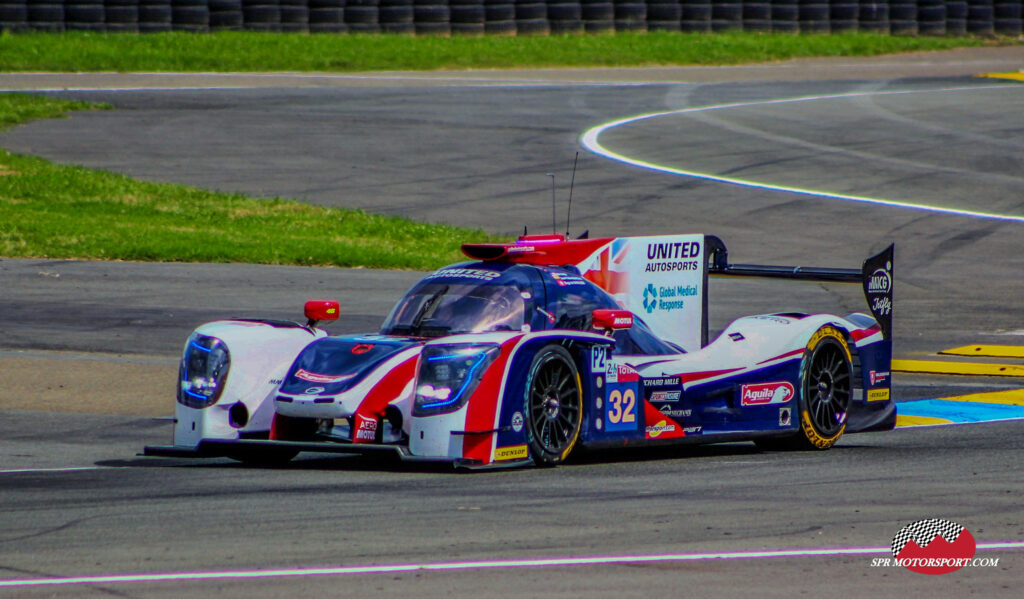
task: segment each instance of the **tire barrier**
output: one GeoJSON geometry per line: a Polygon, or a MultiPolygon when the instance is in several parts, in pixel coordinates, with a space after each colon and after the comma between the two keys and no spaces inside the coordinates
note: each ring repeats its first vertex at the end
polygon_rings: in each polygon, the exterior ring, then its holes
{"type": "Polygon", "coordinates": [[[103,0],[67,0],[64,4],[64,22],[66,31],[105,31],[105,8],[103,0]]]}
{"type": "Polygon", "coordinates": [[[515,0],[515,7],[517,35],[547,35],[550,31],[550,27],[547,16],[547,7],[546,3],[535,0],[515,0]]]}
{"type": "Polygon", "coordinates": [[[176,31],[201,32],[209,31],[210,10],[207,0],[173,0],[172,5],[172,29],[176,31]]]}
{"type": "MultiPolygon", "coordinates": [[[[346,4],[345,0],[309,0],[309,33],[344,33],[348,31],[344,16],[346,4]]],[[[406,1],[411,5],[411,0],[406,1]]]]}
{"type": "Polygon", "coordinates": [[[209,0],[209,26],[211,31],[235,30],[239,30],[243,29],[244,20],[242,8],[242,0],[209,0]]]}
{"type": "Polygon", "coordinates": [[[138,10],[139,12],[138,21],[139,33],[164,32],[172,30],[172,5],[171,0],[139,0],[138,10]]]}
{"type": "Polygon", "coordinates": [[[616,0],[614,3],[614,23],[616,32],[643,32],[647,31],[647,12],[648,8],[647,4],[636,0],[616,0]]]}
{"type": "Polygon", "coordinates": [[[144,33],[170,31],[201,32],[231,30],[312,33],[380,33],[416,35],[527,35],[676,31],[701,33],[731,31],[828,34],[860,31],[896,35],[943,35],[1020,36],[1024,31],[1024,0],[0,0],[0,31],[19,32],[30,31],[53,32],[71,31],[144,33]]]}
{"type": "Polygon", "coordinates": [[[736,31],[742,31],[742,2],[728,2],[716,1],[711,3],[711,28],[713,32],[736,31]]]}
{"type": "Polygon", "coordinates": [[[0,31],[19,32],[27,31],[29,27],[29,20],[27,4],[25,0],[15,1],[0,0],[0,31]]]}
{"type": "Polygon", "coordinates": [[[919,34],[932,36],[943,35],[947,33],[946,25],[947,11],[945,0],[918,0],[918,30],[919,34]]]}
{"type": "Polygon", "coordinates": [[[830,27],[832,33],[844,33],[855,32],[859,30],[859,4],[851,0],[834,0],[830,7],[830,27]]]}
{"type": "Polygon", "coordinates": [[[308,32],[309,28],[309,13],[308,0],[279,0],[279,4],[281,9],[281,32],[308,32]]]}
{"type": "Polygon", "coordinates": [[[104,4],[105,8],[105,30],[108,32],[124,32],[133,33],[138,32],[138,25],[139,19],[138,8],[139,0],[105,0],[104,4]]]}
{"type": "Polygon", "coordinates": [[[647,9],[647,27],[648,31],[681,31],[682,10],[679,0],[648,0],[647,9]]]}
{"type": "Polygon", "coordinates": [[[548,0],[547,5],[547,16],[551,34],[578,34],[584,31],[582,20],[582,9],[579,0],[548,0]]]}
{"type": "Polygon", "coordinates": [[[379,33],[381,29],[379,22],[379,0],[348,0],[345,6],[344,13],[344,17],[345,23],[350,33],[379,33]]]}
{"type": "Polygon", "coordinates": [[[516,18],[516,7],[513,0],[484,0],[485,17],[484,26],[484,33],[490,35],[516,35],[517,31],[516,18]]]}
{"type": "Polygon", "coordinates": [[[894,35],[918,35],[917,15],[918,16],[917,0],[889,0],[890,33],[894,35]]]}
{"type": "Polygon", "coordinates": [[[451,34],[456,35],[484,35],[485,9],[483,0],[449,0],[451,34]]]}
{"type": "Polygon", "coordinates": [[[887,3],[882,3],[869,0],[861,0],[859,8],[859,30],[864,32],[888,34],[890,32],[889,15],[889,7],[887,3]]]}
{"type": "Polygon", "coordinates": [[[681,14],[681,31],[686,32],[694,32],[705,33],[711,31],[711,16],[712,12],[710,0],[680,0],[681,14]]]}
{"type": "Polygon", "coordinates": [[[799,7],[798,0],[772,0],[771,7],[772,33],[787,33],[794,34],[799,32],[799,7]]]}

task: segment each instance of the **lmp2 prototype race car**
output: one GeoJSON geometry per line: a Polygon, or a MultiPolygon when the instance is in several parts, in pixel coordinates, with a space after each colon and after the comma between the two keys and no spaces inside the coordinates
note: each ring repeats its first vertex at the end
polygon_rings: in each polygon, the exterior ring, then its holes
{"type": "Polygon", "coordinates": [[[188,337],[180,366],[173,445],[146,447],[145,455],[210,457],[223,455],[254,463],[285,462],[301,451],[363,454],[386,451],[413,461],[442,461],[469,468],[562,463],[574,449],[750,440],[765,448],[828,449],[845,433],[892,429],[897,414],[891,393],[893,246],[866,260],[861,270],[729,264],[726,247],[718,237],[700,234],[569,240],[560,235],[525,235],[513,243],[463,245],[470,260],[429,273],[400,299],[377,334],[332,336],[315,325],[338,317],[338,302],[316,299],[306,303],[307,323],[246,319],[222,320],[202,325],[188,337]],[[738,318],[708,343],[708,275],[777,277],[862,284],[870,313],[845,316],[785,312],[738,318]]]}

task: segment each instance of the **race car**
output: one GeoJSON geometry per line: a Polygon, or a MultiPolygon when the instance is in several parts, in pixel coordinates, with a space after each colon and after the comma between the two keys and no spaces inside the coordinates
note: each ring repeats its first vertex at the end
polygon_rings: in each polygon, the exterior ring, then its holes
{"type": "Polygon", "coordinates": [[[386,451],[407,460],[442,461],[469,468],[559,464],[577,449],[751,440],[764,448],[829,449],[846,433],[887,430],[895,425],[896,411],[891,391],[893,246],[866,260],[861,269],[844,269],[730,264],[724,242],[711,234],[569,239],[561,235],[525,235],[507,244],[466,244],[462,249],[470,260],[429,273],[399,300],[377,334],[331,336],[316,324],[339,317],[339,303],[325,299],[306,302],[307,323],[266,320],[222,320],[200,326],[187,338],[180,367],[173,445],[145,447],[146,456],[227,456],[250,462],[285,462],[301,451],[363,454],[386,451]],[[707,276],[773,277],[862,284],[870,314],[835,315],[782,312],[738,318],[709,343],[707,276]]]}

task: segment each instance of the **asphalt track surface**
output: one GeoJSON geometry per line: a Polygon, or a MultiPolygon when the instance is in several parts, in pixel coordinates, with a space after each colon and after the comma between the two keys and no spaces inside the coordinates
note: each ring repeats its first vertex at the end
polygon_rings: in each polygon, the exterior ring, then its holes
{"type": "MultiPolygon", "coordinates": [[[[302,458],[286,469],[252,469],[221,460],[198,462],[135,458],[141,445],[168,442],[169,425],[146,416],[170,412],[176,353],[190,327],[213,318],[243,315],[295,317],[306,297],[334,295],[347,313],[332,332],[371,330],[417,273],[245,266],[2,260],[0,266],[0,369],[9,384],[0,396],[0,585],[10,580],[148,573],[266,572],[269,577],[66,581],[61,587],[0,586],[0,595],[21,597],[334,596],[717,596],[1018,596],[1024,565],[1020,549],[982,549],[978,557],[999,557],[999,565],[932,577],[870,566],[904,524],[925,518],[945,518],[963,524],[981,544],[1024,540],[1021,422],[910,429],[851,437],[823,454],[762,453],[744,444],[675,451],[587,455],[564,467],[466,475],[348,458],[302,458]],[[585,565],[503,561],[611,556],[585,565]],[[820,555],[779,555],[779,550],[818,550],[820,555]],[[675,556],[656,561],[620,560],[657,554],[675,556]],[[455,564],[440,570],[412,568],[442,562],[455,564]]],[[[557,172],[562,200],[580,135],[595,126],[641,114],[745,103],[631,123],[602,132],[599,141],[607,150],[675,170],[1012,217],[1001,219],[894,207],[723,183],[626,165],[583,151],[576,181],[573,230],[609,235],[703,231],[723,237],[735,261],[850,266],[891,241],[897,242],[896,353],[908,358],[971,342],[1020,344],[1024,303],[1020,231],[1024,210],[1024,86],[911,69],[903,74],[805,80],[784,69],[756,80],[668,82],[662,73],[647,84],[429,81],[336,84],[295,88],[200,89],[66,92],[61,96],[110,101],[118,110],[24,125],[0,136],[4,148],[147,178],[463,223],[498,232],[550,228],[549,172],[557,172]],[[777,104],[768,100],[839,95],[850,97],[777,104]]],[[[810,284],[714,281],[712,329],[740,314],[780,309],[861,310],[856,289],[810,284]]],[[[896,377],[899,400],[1015,386],[1013,381],[896,377]]]]}

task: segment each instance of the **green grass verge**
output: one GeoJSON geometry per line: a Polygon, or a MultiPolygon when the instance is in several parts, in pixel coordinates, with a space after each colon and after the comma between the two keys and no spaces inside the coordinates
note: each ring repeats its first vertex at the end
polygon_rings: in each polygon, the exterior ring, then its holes
{"type": "Polygon", "coordinates": [[[342,71],[498,68],[737,64],[823,56],[869,56],[902,52],[940,50],[958,47],[1018,43],[1010,40],[995,41],[972,37],[908,37],[871,34],[813,35],[779,35],[744,33],[698,34],[665,33],[563,36],[486,37],[416,37],[393,35],[290,34],[241,32],[193,34],[179,32],[141,35],[73,33],[53,34],[0,34],[0,71],[73,71],[342,71]]]}
{"type": "MultiPolygon", "coordinates": [[[[328,209],[283,199],[263,200],[236,194],[216,193],[180,185],[143,182],[114,173],[54,164],[45,160],[0,150],[0,256],[15,257],[204,262],[235,262],[410,269],[432,269],[464,258],[458,248],[465,242],[495,240],[478,230],[419,223],[402,218],[374,215],[358,210],[328,209]]],[[[0,122],[8,126],[26,119],[57,116],[67,111],[91,108],[88,104],[20,94],[0,94],[0,122]]]]}

